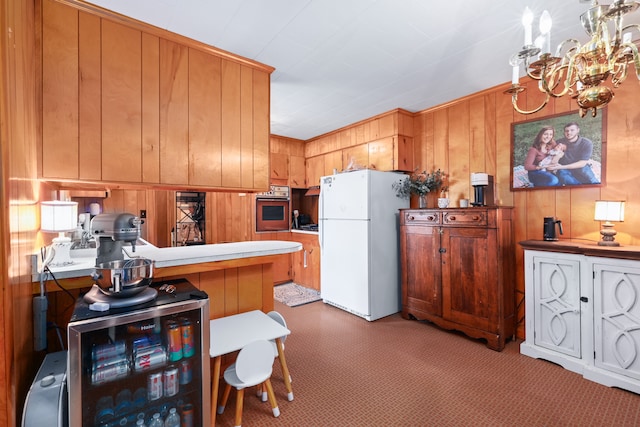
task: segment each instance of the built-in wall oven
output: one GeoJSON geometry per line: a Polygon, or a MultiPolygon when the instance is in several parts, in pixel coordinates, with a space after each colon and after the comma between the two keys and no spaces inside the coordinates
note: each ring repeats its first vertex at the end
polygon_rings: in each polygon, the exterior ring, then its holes
{"type": "Polygon", "coordinates": [[[256,196],[256,231],[288,231],[290,226],[290,215],[289,211],[290,199],[290,192],[288,186],[278,186],[272,185],[269,192],[259,193],[256,196]]]}

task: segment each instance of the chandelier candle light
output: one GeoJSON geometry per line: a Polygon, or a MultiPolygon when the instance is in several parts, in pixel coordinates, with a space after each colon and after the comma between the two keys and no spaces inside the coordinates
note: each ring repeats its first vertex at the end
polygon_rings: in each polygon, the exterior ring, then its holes
{"type": "Polygon", "coordinates": [[[512,85],[504,92],[512,95],[512,104],[515,110],[522,114],[531,114],[539,111],[547,105],[551,97],[557,98],[567,95],[575,99],[580,109],[580,116],[584,117],[589,110],[595,118],[598,109],[607,105],[615,97],[612,88],[602,85],[610,76],[612,85],[615,89],[626,79],[629,67],[640,80],[640,61],[636,44],[632,42],[632,30],[640,31],[640,25],[634,24],[623,26],[623,16],[637,10],[640,3],[635,1],[616,0],[609,5],[599,5],[597,0],[579,0],[591,4],[590,8],[580,16],[581,25],[591,39],[583,46],[575,39],[568,39],[561,42],[552,56],[550,45],[552,20],[548,10],[542,13],[539,22],[540,36],[532,43],[532,26],[535,16],[527,6],[523,15],[522,22],[524,29],[524,45],[521,50],[511,56],[510,61],[512,67],[512,85]],[[519,74],[521,64],[525,68],[527,75],[532,79],[539,81],[539,90],[545,94],[542,104],[531,110],[524,110],[517,106],[518,94],[527,89],[519,85],[519,74]]]}
{"type": "Polygon", "coordinates": [[[624,215],[625,201],[609,201],[597,200],[595,206],[594,220],[599,221],[605,221],[602,225],[600,233],[602,236],[602,240],[598,241],[598,245],[603,246],[620,246],[619,242],[615,241],[616,230],[612,227],[615,225],[609,221],[624,222],[624,215]]]}

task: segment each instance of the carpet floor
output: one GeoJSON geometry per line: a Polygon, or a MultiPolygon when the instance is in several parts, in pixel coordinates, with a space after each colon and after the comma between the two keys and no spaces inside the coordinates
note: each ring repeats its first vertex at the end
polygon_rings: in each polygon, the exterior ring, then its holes
{"type": "MultiPolygon", "coordinates": [[[[276,301],[275,309],[283,314],[292,333],[285,342],[285,352],[293,381],[294,401],[288,402],[279,364],[275,363],[272,381],[281,413],[279,418],[272,417],[269,404],[260,402],[253,392],[247,392],[244,404],[243,426],[313,426],[538,426],[640,426],[640,396],[620,389],[610,388],[587,380],[552,363],[523,356],[519,352],[519,342],[509,342],[501,353],[488,349],[483,342],[421,322],[404,320],[397,314],[376,321],[370,322],[323,303],[307,304],[293,309],[276,301]]],[[[233,426],[235,401],[230,399],[226,412],[218,417],[217,426],[233,426]]]]}

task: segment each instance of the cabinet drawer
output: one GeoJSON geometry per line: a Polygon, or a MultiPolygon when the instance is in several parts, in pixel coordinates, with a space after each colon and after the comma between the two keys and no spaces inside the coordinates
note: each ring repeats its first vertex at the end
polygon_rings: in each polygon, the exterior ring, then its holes
{"type": "Polygon", "coordinates": [[[454,225],[483,226],[487,226],[488,223],[487,218],[487,211],[474,211],[460,210],[458,211],[447,211],[443,213],[443,217],[442,222],[445,225],[454,225]]]}
{"type": "Polygon", "coordinates": [[[441,213],[437,211],[425,211],[413,210],[404,212],[403,219],[403,223],[406,224],[416,223],[423,224],[439,224],[441,220],[441,213]]]}

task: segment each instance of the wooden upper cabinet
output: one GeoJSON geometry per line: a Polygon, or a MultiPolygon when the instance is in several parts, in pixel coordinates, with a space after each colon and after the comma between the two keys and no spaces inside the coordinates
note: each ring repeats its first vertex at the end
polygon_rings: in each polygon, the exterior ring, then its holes
{"type": "Polygon", "coordinates": [[[285,153],[270,153],[271,168],[270,177],[273,180],[289,180],[289,164],[290,162],[289,155],[285,153]]]}
{"type": "Polygon", "coordinates": [[[289,159],[290,165],[290,170],[289,179],[290,187],[295,188],[306,188],[305,175],[305,160],[304,156],[291,155],[289,159]]]}
{"type": "Polygon", "coordinates": [[[78,11],[51,0],[44,0],[42,14],[42,71],[43,75],[42,88],[42,130],[43,134],[41,151],[42,175],[46,177],[64,179],[79,179],[79,145],[78,141],[79,123],[79,79],[78,64],[79,60],[78,11]]]}
{"type": "Polygon", "coordinates": [[[324,174],[324,156],[317,156],[306,159],[306,176],[307,180],[306,187],[316,186],[320,185],[320,179],[324,174]]]}
{"type": "Polygon", "coordinates": [[[270,79],[272,68],[133,20],[127,19],[87,4],[79,5],[51,0],[43,0],[41,33],[42,59],[42,145],[38,153],[40,175],[43,179],[116,182],[183,187],[187,185],[215,189],[265,190],[269,185],[270,79]]]}
{"type": "Polygon", "coordinates": [[[141,129],[142,123],[141,92],[141,32],[103,19],[102,26],[102,126],[101,134],[102,179],[108,181],[142,182],[142,148],[141,129]]]}

